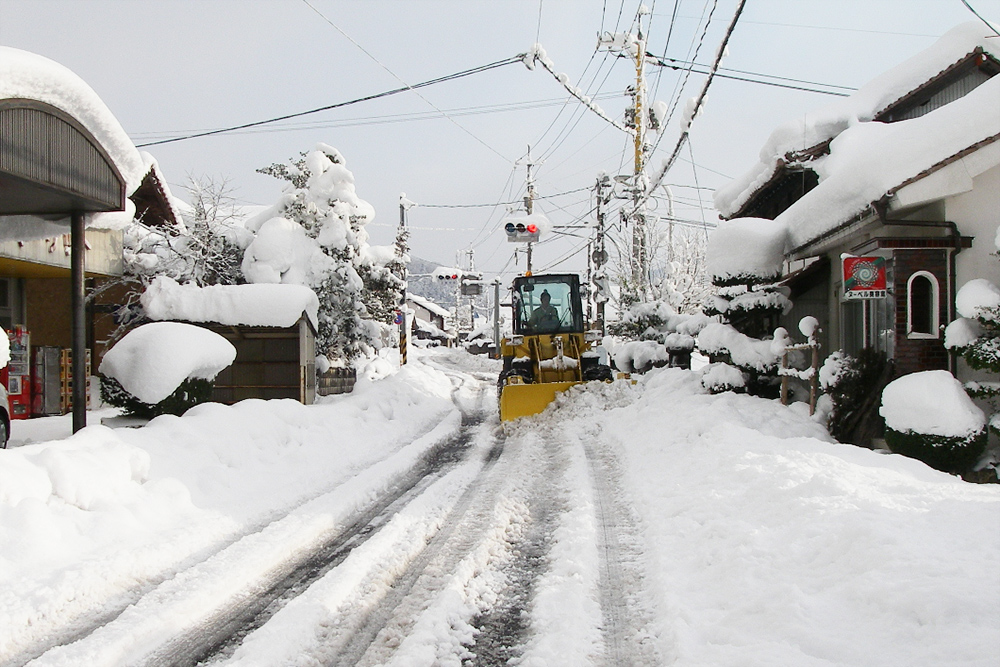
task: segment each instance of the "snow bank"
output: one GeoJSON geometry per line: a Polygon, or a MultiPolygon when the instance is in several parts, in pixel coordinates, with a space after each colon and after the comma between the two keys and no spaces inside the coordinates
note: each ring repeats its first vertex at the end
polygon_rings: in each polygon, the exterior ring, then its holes
{"type": "Polygon", "coordinates": [[[710,235],[706,258],[708,274],[716,281],[721,281],[742,276],[771,277],[780,275],[787,240],[788,230],[784,223],[760,218],[740,218],[722,222],[710,235]]]}
{"type": "Polygon", "coordinates": [[[199,286],[192,284],[181,285],[171,278],[160,276],[153,280],[141,297],[141,303],[147,315],[154,320],[180,320],[190,322],[213,322],[229,325],[292,327],[305,312],[314,326],[317,326],[318,300],[314,292],[304,285],[290,284],[262,284],[199,286]]]}
{"type": "Polygon", "coordinates": [[[106,353],[99,367],[100,372],[117,380],[125,390],[143,402],[153,405],[166,398],[185,380],[191,378],[213,379],[220,371],[232,364],[236,356],[236,348],[219,334],[197,326],[175,322],[154,322],[134,329],[128,333],[106,353]]]}
{"type": "Polygon", "coordinates": [[[620,487],[642,530],[645,577],[630,604],[649,605],[655,622],[646,641],[656,642],[664,665],[817,665],[844,667],[860,665],[992,665],[1000,635],[1000,585],[992,575],[1000,565],[1000,487],[968,484],[914,460],[835,443],[803,410],[782,407],[779,402],[729,393],[709,396],[700,389],[695,372],[662,368],[640,378],[638,387],[590,384],[576,394],[575,404],[563,403],[566,419],[600,428],[600,441],[622,464],[620,487]]]}
{"type": "Polygon", "coordinates": [[[901,433],[911,432],[948,437],[964,438],[981,432],[986,423],[985,415],[972,401],[964,390],[962,385],[951,373],[941,370],[911,373],[893,381],[883,391],[880,413],[885,419],[888,427],[901,433]]]}
{"type": "MultiPolygon", "coordinates": [[[[416,361],[379,383],[359,382],[354,393],[307,407],[293,400],[247,400],[232,406],[209,403],[192,408],[183,417],[161,416],[139,429],[111,429],[91,425],[67,439],[0,450],[0,614],[0,661],[22,664],[13,657],[43,645],[75,623],[88,623],[110,605],[124,608],[139,591],[149,590],[179,569],[270,523],[275,516],[332,489],[341,489],[339,506],[323,509],[326,518],[354,504],[361,506],[393,484],[422,454],[416,450],[392,470],[368,469],[420,441],[425,450],[454,435],[461,422],[450,397],[454,388],[448,376],[416,361]]],[[[288,555],[288,543],[279,541],[267,548],[288,555]]],[[[33,420],[16,425],[26,429],[47,420],[33,420]]],[[[185,593],[180,580],[174,592],[185,593]]]]}

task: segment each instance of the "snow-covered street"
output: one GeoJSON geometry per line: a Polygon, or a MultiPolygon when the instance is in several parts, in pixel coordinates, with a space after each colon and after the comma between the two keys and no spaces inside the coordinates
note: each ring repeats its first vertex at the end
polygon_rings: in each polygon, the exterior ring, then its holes
{"type": "Polygon", "coordinates": [[[457,351],[424,351],[403,371],[316,406],[280,401],[198,406],[182,418],[160,417],[139,430],[91,426],[71,438],[33,443],[28,423],[16,425],[11,449],[0,452],[0,665],[65,665],[206,664],[251,665],[671,664],[694,665],[993,665],[1000,634],[1000,488],[965,483],[913,460],[834,443],[804,411],[744,395],[706,395],[695,372],[667,368],[639,378],[638,382],[594,383],[573,390],[546,413],[501,430],[495,411],[495,363],[457,351]]]}

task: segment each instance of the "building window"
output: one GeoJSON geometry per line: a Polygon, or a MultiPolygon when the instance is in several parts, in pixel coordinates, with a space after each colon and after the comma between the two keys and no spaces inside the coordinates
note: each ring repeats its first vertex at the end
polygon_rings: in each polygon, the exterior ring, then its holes
{"type": "Polygon", "coordinates": [[[939,338],[939,284],[934,275],[928,272],[921,271],[913,274],[909,279],[907,286],[907,337],[912,338],[939,338]]]}

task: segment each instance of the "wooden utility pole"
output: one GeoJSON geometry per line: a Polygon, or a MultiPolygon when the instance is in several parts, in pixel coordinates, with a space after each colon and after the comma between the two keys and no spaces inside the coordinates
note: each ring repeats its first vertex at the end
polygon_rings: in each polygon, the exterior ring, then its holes
{"type": "MultiPolygon", "coordinates": [[[[527,153],[526,171],[527,193],[524,198],[525,208],[528,215],[532,215],[533,211],[533,200],[535,196],[535,192],[534,183],[531,170],[534,164],[531,160],[530,151],[530,144],[527,153]]],[[[532,243],[529,241],[526,245],[526,270],[529,275],[532,270],[532,243]]]]}
{"type": "Polygon", "coordinates": [[[642,188],[646,156],[646,101],[645,62],[646,38],[642,30],[640,14],[639,19],[635,58],[636,82],[633,97],[634,104],[631,113],[631,126],[634,130],[634,169],[632,222],[633,226],[632,255],[632,282],[637,298],[642,301],[647,291],[648,273],[648,258],[645,209],[642,188]]]}

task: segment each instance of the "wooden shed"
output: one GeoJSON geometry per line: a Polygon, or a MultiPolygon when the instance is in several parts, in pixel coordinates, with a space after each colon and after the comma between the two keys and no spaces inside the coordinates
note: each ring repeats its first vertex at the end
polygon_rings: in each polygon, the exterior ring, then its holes
{"type": "Polygon", "coordinates": [[[207,328],[223,336],[233,344],[237,351],[235,362],[216,377],[213,401],[229,404],[250,398],[268,399],[291,398],[306,404],[316,402],[315,344],[318,301],[311,289],[301,285],[261,284],[207,286],[181,285],[168,277],[155,278],[142,297],[143,310],[149,319],[186,322],[207,328]]]}

